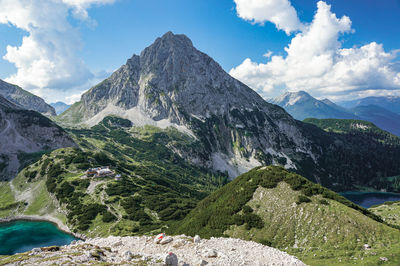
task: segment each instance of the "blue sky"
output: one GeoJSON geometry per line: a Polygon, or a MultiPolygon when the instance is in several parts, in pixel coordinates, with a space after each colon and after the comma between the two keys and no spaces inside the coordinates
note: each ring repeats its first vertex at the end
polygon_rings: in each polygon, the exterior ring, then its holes
{"type": "MultiPolygon", "coordinates": [[[[35,24],[38,18],[35,14],[36,6],[30,8],[28,18],[32,14],[32,20],[22,21],[8,17],[7,11],[0,11],[0,78],[13,82],[43,97],[48,101],[62,100],[70,102],[77,99],[79,94],[126,62],[127,58],[139,53],[159,36],[170,30],[176,33],[183,33],[190,37],[197,48],[213,57],[226,71],[247,84],[265,97],[273,97],[287,90],[307,90],[315,96],[339,99],[350,93],[352,98],[373,95],[397,95],[398,91],[396,76],[398,72],[381,74],[377,79],[382,83],[342,82],[335,85],[334,81],[339,79],[336,73],[348,73],[351,67],[362,68],[354,65],[338,72],[337,68],[342,65],[332,65],[319,77],[320,81],[310,84],[307,79],[310,73],[304,73],[303,77],[273,76],[269,73],[278,65],[266,63],[272,59],[263,56],[269,51],[287,61],[285,67],[296,70],[290,61],[284,48],[290,44],[297,34],[307,34],[307,30],[294,30],[288,34],[283,30],[278,30],[276,24],[270,22],[268,16],[264,19],[264,23],[252,23],[250,18],[241,18],[236,5],[247,5],[244,1],[222,0],[82,0],[82,5],[77,6],[73,0],[45,0],[41,2],[64,1],[65,4],[50,4],[48,9],[55,8],[68,13],[58,27],[37,24],[44,29],[40,33],[43,38],[59,38],[62,45],[59,49],[50,46],[45,42],[37,42],[39,52],[48,49],[53,53],[64,55],[61,59],[54,55],[46,58],[55,65],[50,71],[45,67],[37,74],[29,54],[36,54],[36,50],[28,50],[4,58],[7,53],[7,46],[20,47],[24,36],[39,35],[35,29],[30,29],[28,23],[35,24]],[[68,23],[68,28],[65,33],[65,39],[53,32],[63,31],[68,23]],[[61,77],[53,78],[59,69],[66,71],[61,77]],[[330,69],[337,72],[329,74],[330,69]],[[338,86],[346,89],[335,89],[338,86]]],[[[392,66],[398,61],[395,55],[388,60],[386,54],[395,54],[396,49],[400,49],[400,1],[396,0],[379,1],[375,0],[326,0],[326,4],[331,5],[330,12],[339,19],[347,15],[351,21],[351,30],[338,29],[338,38],[340,45],[337,49],[367,46],[374,42],[383,46],[384,55],[376,59],[382,70],[386,63],[392,66]]],[[[303,0],[292,0],[288,3],[294,8],[301,23],[307,25],[311,23],[317,11],[317,1],[303,0]]],[[[0,6],[9,5],[10,13],[23,14],[21,8],[26,0],[0,0],[0,6]],[[11,6],[20,1],[20,6],[11,6]]],[[[362,80],[368,73],[355,73],[356,79],[362,80]]],[[[244,7],[252,17],[254,9],[251,5],[244,7]]],[[[370,48],[372,54],[380,48],[370,48]]],[[[327,47],[322,53],[331,53],[327,47]]],[[[307,41],[316,39],[310,37],[307,41]]],[[[273,0],[278,2],[287,0],[273,0]]]]}

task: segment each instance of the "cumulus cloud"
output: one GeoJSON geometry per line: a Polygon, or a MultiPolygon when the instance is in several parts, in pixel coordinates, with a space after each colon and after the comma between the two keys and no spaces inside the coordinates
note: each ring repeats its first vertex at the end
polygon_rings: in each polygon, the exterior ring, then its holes
{"type": "Polygon", "coordinates": [[[70,12],[74,13],[74,17],[84,21],[89,19],[87,10],[90,6],[95,5],[113,3],[115,0],[0,0],[0,23],[9,25],[26,31],[27,35],[23,37],[21,46],[7,46],[5,56],[2,58],[16,65],[17,72],[5,80],[11,83],[16,84],[24,88],[42,95],[49,90],[53,91],[76,87],[84,84],[94,76],[77,53],[83,46],[79,31],[68,22],[70,12]]]}
{"type": "Polygon", "coordinates": [[[87,11],[87,9],[93,5],[98,5],[111,4],[115,2],[115,0],[62,0],[62,2],[74,8],[74,16],[80,19],[88,19],[89,17],[87,11]]]}
{"type": "Polygon", "coordinates": [[[318,97],[322,96],[334,98],[340,98],[347,94],[362,95],[361,91],[374,91],[383,88],[387,90],[400,89],[400,74],[394,61],[399,51],[386,52],[382,45],[374,42],[359,47],[343,48],[339,38],[344,34],[353,32],[350,18],[346,16],[339,18],[331,11],[331,6],[320,0],[317,5],[317,10],[312,22],[293,37],[289,45],[285,48],[286,56],[273,56],[265,63],[257,63],[248,58],[240,65],[230,71],[231,75],[268,97],[275,96],[286,90],[294,91],[305,90],[318,97]]]}
{"type": "Polygon", "coordinates": [[[294,31],[301,30],[304,26],[300,21],[294,8],[288,0],[233,0],[236,4],[236,8],[238,16],[243,19],[251,22],[256,23],[263,24],[268,21],[274,23],[279,30],[284,30],[288,35],[294,31]]]}

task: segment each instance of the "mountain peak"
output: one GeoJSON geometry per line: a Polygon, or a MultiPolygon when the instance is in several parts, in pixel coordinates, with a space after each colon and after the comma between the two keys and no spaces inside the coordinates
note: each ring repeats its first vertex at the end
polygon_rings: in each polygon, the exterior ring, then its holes
{"type": "Polygon", "coordinates": [[[182,34],[174,34],[174,33],[170,31],[166,33],[160,38],[159,39],[163,41],[180,42],[189,46],[193,46],[193,44],[192,42],[186,35],[182,34]]]}
{"type": "Polygon", "coordinates": [[[290,92],[288,91],[283,94],[272,100],[272,102],[281,106],[291,106],[299,102],[299,101],[303,101],[307,100],[314,99],[311,95],[304,91],[290,92]]]}
{"type": "Polygon", "coordinates": [[[148,47],[142,52],[140,56],[143,57],[150,54],[154,54],[155,51],[159,54],[167,54],[175,51],[179,51],[179,53],[185,54],[189,51],[194,49],[192,41],[184,34],[175,34],[170,31],[166,33],[161,37],[157,38],[153,44],[148,47]]]}
{"type": "Polygon", "coordinates": [[[288,112],[296,119],[303,120],[303,119],[312,117],[315,118],[334,118],[351,119],[355,119],[358,117],[348,110],[345,109],[338,106],[334,103],[326,99],[322,100],[319,100],[313,97],[305,91],[300,91],[296,92],[287,92],[276,98],[270,101],[284,108],[288,112]]]}

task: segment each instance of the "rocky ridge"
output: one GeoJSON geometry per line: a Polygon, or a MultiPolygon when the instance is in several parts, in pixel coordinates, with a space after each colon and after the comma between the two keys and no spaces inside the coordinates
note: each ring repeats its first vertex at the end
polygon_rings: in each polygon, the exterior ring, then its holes
{"type": "Polygon", "coordinates": [[[43,99],[24,90],[16,85],[10,84],[0,79],[0,96],[2,96],[11,102],[18,106],[28,110],[33,110],[48,116],[55,116],[56,114],[55,109],[51,106],[46,103],[43,99]]]}
{"type": "Polygon", "coordinates": [[[181,236],[167,237],[171,242],[160,244],[154,243],[154,238],[149,236],[135,237],[115,237],[88,239],[85,241],[76,241],[67,246],[43,248],[36,248],[29,252],[22,254],[18,254],[8,257],[0,258],[1,265],[11,265],[19,258],[20,263],[35,265],[59,265],[64,263],[73,264],[93,264],[106,263],[122,265],[242,265],[294,265],[298,266],[306,265],[296,258],[276,249],[253,242],[230,238],[226,238],[196,239],[196,241],[191,237],[180,235],[181,236]]]}
{"type": "Polygon", "coordinates": [[[24,109],[12,103],[0,96],[0,179],[12,179],[19,172],[21,165],[21,161],[19,157],[23,154],[27,154],[66,147],[76,146],[74,142],[65,131],[50,120],[44,116],[34,111],[24,109]]]}

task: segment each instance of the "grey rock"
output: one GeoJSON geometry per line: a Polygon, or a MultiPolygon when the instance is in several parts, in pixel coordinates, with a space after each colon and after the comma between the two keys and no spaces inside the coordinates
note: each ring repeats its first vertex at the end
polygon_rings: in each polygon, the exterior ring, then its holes
{"type": "Polygon", "coordinates": [[[185,239],[179,239],[176,241],[174,241],[174,243],[173,247],[175,248],[179,248],[185,246],[187,242],[185,239]]]}
{"type": "Polygon", "coordinates": [[[383,261],[388,261],[388,258],[386,257],[380,257],[380,260],[383,261]]]}
{"type": "Polygon", "coordinates": [[[168,237],[164,237],[160,242],[160,244],[164,245],[173,241],[173,238],[170,236],[166,236],[168,237]]]}
{"type": "Polygon", "coordinates": [[[218,254],[216,250],[212,249],[208,249],[204,252],[204,256],[208,258],[214,258],[218,257],[218,254]]]}
{"type": "Polygon", "coordinates": [[[194,239],[193,237],[193,242],[196,243],[200,243],[201,241],[201,239],[199,235],[195,235],[194,239]]]}
{"type": "Polygon", "coordinates": [[[31,250],[31,254],[34,255],[40,253],[42,250],[39,248],[34,248],[31,250]]]}
{"type": "Polygon", "coordinates": [[[113,247],[117,247],[122,245],[122,241],[118,241],[114,243],[113,246],[113,247]]]}
{"type": "Polygon", "coordinates": [[[195,265],[204,266],[208,264],[208,262],[202,259],[195,265]]]}
{"type": "Polygon", "coordinates": [[[132,252],[131,251],[128,251],[124,252],[123,256],[125,260],[129,260],[128,261],[132,260],[133,256],[132,252]]]}

